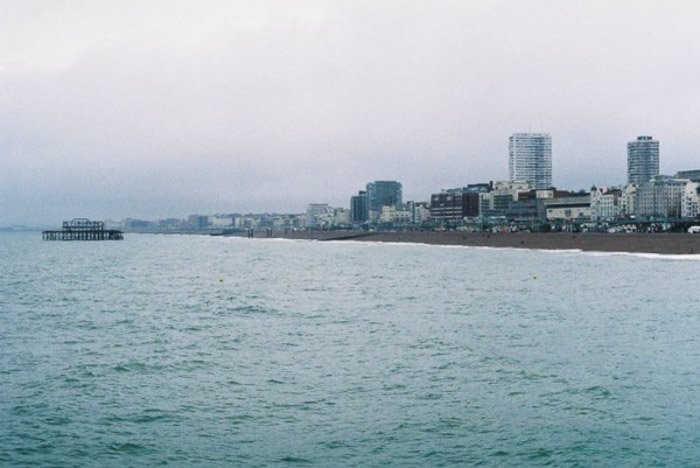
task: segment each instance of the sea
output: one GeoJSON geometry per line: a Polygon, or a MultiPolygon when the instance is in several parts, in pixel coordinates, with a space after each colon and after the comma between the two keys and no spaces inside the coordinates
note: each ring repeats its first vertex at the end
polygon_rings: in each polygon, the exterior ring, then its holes
{"type": "Polygon", "coordinates": [[[128,234],[123,242],[46,242],[39,233],[0,234],[0,466],[8,466],[432,466],[700,466],[700,257],[542,251],[340,241],[330,242],[175,235],[128,234]]]}

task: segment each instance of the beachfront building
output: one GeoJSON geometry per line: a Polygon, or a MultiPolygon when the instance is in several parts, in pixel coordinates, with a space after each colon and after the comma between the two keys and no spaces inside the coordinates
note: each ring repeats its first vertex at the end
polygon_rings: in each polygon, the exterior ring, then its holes
{"type": "Polygon", "coordinates": [[[382,207],[380,214],[379,223],[384,224],[392,224],[395,219],[396,208],[392,206],[387,205],[382,207]]]}
{"type": "Polygon", "coordinates": [[[348,227],[351,223],[351,210],[347,208],[333,208],[333,216],[331,222],[331,226],[342,227],[348,227]]]}
{"type": "Polygon", "coordinates": [[[505,217],[507,221],[522,224],[528,224],[533,225],[540,222],[540,208],[537,200],[533,198],[523,198],[510,204],[505,212],[505,217]]]}
{"type": "Polygon", "coordinates": [[[687,183],[691,182],[687,179],[683,179],[667,176],[656,176],[651,181],[643,183],[637,186],[635,205],[635,214],[638,219],[663,220],[679,219],[681,215],[681,207],[687,183]]]}
{"type": "Polygon", "coordinates": [[[689,219],[695,219],[700,217],[700,182],[691,181],[687,183],[684,190],[681,208],[681,217],[689,219]]]}
{"type": "Polygon", "coordinates": [[[502,214],[508,209],[511,203],[518,200],[519,194],[529,192],[530,188],[531,188],[528,182],[522,181],[497,181],[493,183],[493,188],[490,193],[491,194],[492,210],[496,213],[502,214]]]}
{"type": "Polygon", "coordinates": [[[280,214],[278,215],[274,215],[271,221],[271,228],[278,230],[287,230],[295,228],[294,222],[297,215],[291,214],[280,214]]]}
{"type": "Polygon", "coordinates": [[[462,220],[469,209],[477,210],[479,208],[471,205],[467,194],[451,190],[444,190],[440,193],[435,193],[431,195],[431,206],[430,204],[431,219],[436,222],[451,221],[462,220]]]}
{"type": "Polygon", "coordinates": [[[628,184],[638,185],[649,182],[655,177],[659,175],[659,142],[650,136],[640,136],[634,141],[628,142],[627,147],[628,171],[628,184]]]}
{"type": "Polygon", "coordinates": [[[396,207],[388,205],[384,205],[380,213],[379,223],[384,224],[408,224],[412,222],[412,218],[413,216],[412,212],[405,207],[404,206],[396,207]]]}
{"type": "Polygon", "coordinates": [[[292,221],[292,225],[294,229],[296,229],[301,230],[306,229],[307,224],[306,219],[306,214],[298,214],[293,217],[292,221]]]}
{"type": "Polygon", "coordinates": [[[368,221],[369,217],[368,214],[367,195],[366,191],[359,191],[357,195],[351,197],[350,208],[350,219],[353,224],[361,224],[368,221]]]}
{"type": "Polygon", "coordinates": [[[391,206],[397,209],[402,203],[402,183],[395,181],[380,181],[369,182],[366,186],[366,198],[368,219],[372,222],[378,222],[379,220],[383,206],[391,206]]]}
{"type": "Polygon", "coordinates": [[[590,195],[591,220],[595,222],[611,221],[620,217],[621,213],[621,207],[622,191],[619,189],[613,189],[605,187],[598,188],[592,187],[590,195]]]}
{"type": "Polygon", "coordinates": [[[438,193],[431,194],[430,211],[432,220],[436,222],[455,221],[459,221],[467,218],[480,216],[481,212],[481,204],[482,198],[480,194],[488,193],[491,188],[491,184],[472,184],[465,187],[450,189],[445,189],[438,193]]]}
{"type": "Polygon", "coordinates": [[[428,202],[408,202],[408,206],[412,214],[412,223],[418,225],[429,222],[431,214],[430,211],[430,207],[428,202]]]}
{"type": "Polygon", "coordinates": [[[553,197],[540,199],[545,212],[546,221],[583,222],[588,222],[591,218],[591,196],[587,193],[575,195],[564,197],[553,197]]]}
{"type": "Polygon", "coordinates": [[[494,216],[494,202],[493,197],[491,192],[480,192],[479,195],[479,217],[494,216]]]}
{"type": "Polygon", "coordinates": [[[527,182],[533,189],[545,189],[552,186],[552,151],[551,136],[546,133],[515,133],[509,137],[509,173],[511,182],[522,181],[527,182]]]}
{"type": "Polygon", "coordinates": [[[636,196],[636,185],[629,184],[622,189],[620,201],[620,216],[627,218],[635,216],[636,196]]]}
{"type": "Polygon", "coordinates": [[[332,223],[333,211],[329,205],[324,203],[313,203],[308,205],[306,212],[306,229],[318,229],[330,227],[332,223]]]}

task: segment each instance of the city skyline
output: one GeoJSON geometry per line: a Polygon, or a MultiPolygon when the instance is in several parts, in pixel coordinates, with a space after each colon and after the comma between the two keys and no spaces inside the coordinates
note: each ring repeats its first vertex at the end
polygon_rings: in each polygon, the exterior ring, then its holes
{"type": "Polygon", "coordinates": [[[5,2],[0,20],[0,109],[0,225],[52,223],[79,214],[95,218],[186,216],[194,212],[302,211],[308,202],[322,199],[339,206],[367,180],[396,179],[404,184],[404,199],[421,200],[440,187],[454,187],[469,181],[508,179],[508,134],[535,129],[550,132],[555,142],[553,168],[555,186],[588,189],[592,184],[618,185],[626,182],[625,143],[639,135],[652,135],[663,144],[662,174],[695,167],[700,138],[696,131],[700,39],[694,30],[700,21],[700,9],[686,3],[616,2],[595,1],[577,5],[558,2],[448,1],[429,6],[424,2],[302,1],[292,4],[265,0],[258,2],[209,2],[203,6],[188,2],[89,3],[5,2]]]}
{"type": "MultiPolygon", "coordinates": [[[[497,179],[488,179],[484,181],[464,180],[454,186],[465,186],[470,185],[479,186],[508,181],[512,183],[528,182],[531,190],[558,189],[577,191],[588,191],[589,187],[566,187],[547,182],[552,182],[552,162],[551,135],[547,133],[515,132],[509,138],[509,156],[508,160],[509,178],[497,179]],[[523,144],[525,159],[529,159],[540,164],[544,161],[547,167],[536,170],[529,166],[530,175],[542,178],[540,184],[521,178],[515,177],[513,148],[516,140],[523,144]],[[542,153],[535,156],[532,147],[537,147],[535,152],[542,153]]],[[[301,209],[289,211],[266,209],[251,211],[226,209],[215,211],[200,210],[195,213],[207,213],[211,215],[228,213],[247,214],[285,214],[302,213],[311,206],[337,206],[348,210],[348,216],[354,221],[372,221],[372,213],[377,218],[380,212],[380,206],[400,207],[403,203],[403,184],[397,180],[376,180],[366,184],[365,189],[349,196],[349,203],[335,203],[326,201],[344,198],[329,194],[315,201],[307,200],[301,209]],[[356,200],[363,205],[362,215],[356,219],[356,200]]],[[[602,186],[622,188],[628,185],[642,185],[657,176],[668,177],[658,171],[661,161],[659,149],[659,141],[650,136],[642,135],[627,143],[627,182],[602,186]],[[633,183],[630,174],[636,174],[633,183]],[[638,173],[644,173],[644,177],[639,177],[638,173]]],[[[445,193],[454,190],[446,186],[434,188],[430,193],[411,199],[411,202],[423,203],[438,191],[445,193]]],[[[686,167],[672,173],[683,177],[683,173],[692,174],[694,181],[699,170],[692,167],[686,167]]],[[[181,214],[169,213],[163,216],[149,219],[180,219],[185,217],[181,214]]],[[[122,217],[108,216],[102,219],[112,219],[145,218],[139,216],[127,215],[122,217]]],[[[50,225],[52,221],[34,223],[34,227],[50,225]]],[[[29,225],[33,224],[20,222],[13,225],[29,225]]],[[[593,188],[600,184],[592,183],[588,186],[593,188]]],[[[12,224],[0,224],[0,227],[12,224]]]]}

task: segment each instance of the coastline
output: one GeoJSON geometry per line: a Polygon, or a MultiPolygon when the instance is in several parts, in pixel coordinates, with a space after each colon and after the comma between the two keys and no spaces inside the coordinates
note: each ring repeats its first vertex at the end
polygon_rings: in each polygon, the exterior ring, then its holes
{"type": "Polygon", "coordinates": [[[589,252],[607,252],[669,254],[675,255],[700,254],[700,235],[680,233],[539,233],[479,233],[456,231],[414,231],[392,232],[336,231],[296,231],[292,232],[274,231],[269,235],[263,231],[254,233],[256,238],[276,238],[327,241],[340,241],[347,240],[373,242],[414,243],[432,245],[452,245],[499,248],[516,248],[546,250],[579,250],[589,252]]]}

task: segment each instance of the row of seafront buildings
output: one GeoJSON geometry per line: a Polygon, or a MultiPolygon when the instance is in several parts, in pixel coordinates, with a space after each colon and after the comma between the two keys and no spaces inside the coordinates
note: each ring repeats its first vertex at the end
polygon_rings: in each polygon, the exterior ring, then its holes
{"type": "Polygon", "coordinates": [[[509,180],[467,184],[461,187],[444,189],[431,195],[428,201],[403,201],[402,183],[392,180],[379,180],[367,183],[363,190],[350,197],[349,207],[333,207],[325,203],[311,203],[304,214],[244,214],[192,215],[185,219],[172,218],[158,221],[126,219],[119,228],[134,231],[157,231],[162,232],[267,229],[282,230],[321,229],[375,229],[568,230],[658,229],[659,224],[667,227],[675,223],[700,223],[700,170],[681,171],[672,176],[659,174],[659,142],[650,136],[641,136],[627,144],[627,184],[616,187],[593,186],[589,191],[571,191],[554,188],[552,182],[552,139],[548,133],[515,133],[509,137],[509,180]]]}
{"type": "Polygon", "coordinates": [[[681,171],[673,176],[659,174],[659,142],[650,136],[641,136],[627,144],[627,184],[619,187],[593,187],[588,191],[575,191],[561,190],[552,186],[552,151],[551,136],[546,133],[514,133],[509,140],[509,181],[468,184],[462,187],[446,189],[432,194],[428,202],[402,202],[402,184],[396,181],[376,181],[368,183],[365,189],[350,198],[350,210],[333,208],[325,204],[311,204],[306,212],[306,228],[321,229],[338,227],[421,228],[508,229],[614,229],[616,225],[641,225],[700,222],[700,170],[681,171]]]}

